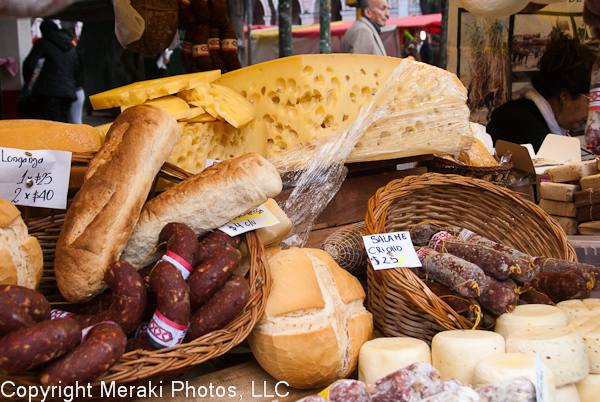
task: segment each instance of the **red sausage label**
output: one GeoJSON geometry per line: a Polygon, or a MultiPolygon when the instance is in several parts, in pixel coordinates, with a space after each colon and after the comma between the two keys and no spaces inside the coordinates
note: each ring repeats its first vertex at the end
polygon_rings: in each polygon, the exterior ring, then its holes
{"type": "Polygon", "coordinates": [[[467,229],[462,229],[459,234],[458,237],[459,240],[466,242],[470,242],[473,238],[473,237],[477,236],[477,234],[467,229]]]}
{"type": "Polygon", "coordinates": [[[181,344],[189,328],[189,323],[187,326],[183,326],[176,323],[163,316],[157,309],[148,325],[147,335],[150,341],[158,348],[165,348],[175,346],[181,344]]]}
{"type": "Polygon", "coordinates": [[[446,231],[440,231],[433,236],[429,244],[430,248],[436,251],[441,252],[441,251],[443,247],[443,241],[454,237],[452,234],[446,231]]]}
{"type": "Polygon", "coordinates": [[[219,50],[220,48],[220,39],[218,38],[209,38],[208,42],[209,50],[219,50]]]}
{"type": "Polygon", "coordinates": [[[238,49],[238,43],[237,39],[224,39],[222,40],[221,49],[224,51],[237,51],[238,49]]]}
{"type": "Polygon", "coordinates": [[[163,261],[167,262],[171,264],[177,268],[181,273],[184,279],[187,280],[193,270],[193,268],[188,262],[178,255],[168,250],[163,256],[157,263],[157,264],[163,261]]]}
{"type": "Polygon", "coordinates": [[[190,54],[192,53],[192,43],[190,42],[184,41],[183,40],[182,45],[181,53],[190,54]]]}
{"type": "Polygon", "coordinates": [[[51,320],[57,319],[60,318],[67,318],[74,315],[74,314],[69,312],[57,309],[52,309],[51,312],[51,320]]]}
{"type": "Polygon", "coordinates": [[[595,86],[590,89],[590,93],[589,108],[590,111],[595,111],[600,110],[600,87],[595,86]]]}
{"type": "Polygon", "coordinates": [[[193,57],[207,56],[209,55],[209,51],[208,44],[197,44],[199,45],[194,45],[192,48],[192,53],[193,57]]]}

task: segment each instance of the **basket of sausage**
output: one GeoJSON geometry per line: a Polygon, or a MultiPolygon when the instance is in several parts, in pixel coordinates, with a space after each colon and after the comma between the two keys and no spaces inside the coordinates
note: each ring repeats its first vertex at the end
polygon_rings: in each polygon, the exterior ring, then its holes
{"type": "Polygon", "coordinates": [[[16,401],[121,400],[158,395],[169,382],[190,372],[194,366],[224,354],[244,340],[264,311],[271,284],[270,274],[264,244],[255,230],[236,235],[218,229],[277,195],[282,189],[281,179],[275,167],[259,155],[251,154],[221,162],[194,176],[164,161],[178,138],[175,120],[156,110],[133,107],[119,114],[101,150],[93,155],[73,154],[73,162],[87,166],[85,179],[64,210],[20,210],[29,237],[37,239],[43,255],[43,275],[37,290],[19,285],[0,285],[0,337],[0,381],[3,397],[16,401]]]}
{"type": "Polygon", "coordinates": [[[386,336],[407,336],[416,337],[429,343],[435,334],[443,330],[476,328],[492,329],[498,315],[512,311],[518,303],[554,303],[565,299],[589,297],[590,291],[598,286],[593,278],[600,272],[597,267],[576,262],[576,255],[559,224],[537,206],[517,193],[482,180],[462,176],[429,173],[393,181],[379,190],[369,201],[366,217],[366,235],[409,231],[422,267],[375,270],[371,264],[368,269],[368,308],[374,316],[374,323],[386,336]]]}

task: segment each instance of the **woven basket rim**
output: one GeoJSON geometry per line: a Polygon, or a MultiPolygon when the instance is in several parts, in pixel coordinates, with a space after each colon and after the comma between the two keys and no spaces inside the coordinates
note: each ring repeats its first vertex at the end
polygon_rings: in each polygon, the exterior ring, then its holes
{"type": "MultiPolygon", "coordinates": [[[[386,233],[386,224],[388,220],[388,209],[397,200],[409,200],[412,194],[429,189],[433,192],[436,186],[460,186],[484,194],[500,195],[506,202],[515,206],[519,206],[546,224],[557,238],[562,247],[562,258],[576,261],[576,255],[564,232],[558,223],[535,204],[518,193],[483,180],[459,175],[434,173],[427,173],[420,176],[411,176],[401,179],[394,180],[378,190],[374,196],[369,200],[367,213],[365,219],[367,235],[386,233]]],[[[400,268],[385,270],[374,270],[369,261],[368,271],[369,279],[369,300],[382,290],[375,287],[384,287],[388,289],[392,286],[397,286],[411,302],[430,315],[423,320],[434,321],[445,329],[475,329],[474,324],[462,317],[431,291],[419,277],[408,268],[400,268]]],[[[436,222],[447,225],[452,223],[440,219],[436,222]]],[[[370,306],[376,306],[380,301],[375,300],[370,306]]]]}
{"type": "Polygon", "coordinates": [[[434,156],[434,161],[445,165],[444,168],[451,169],[463,169],[471,172],[492,173],[507,172],[511,170],[514,166],[512,162],[509,162],[501,165],[495,166],[471,166],[464,164],[438,156],[434,156]]]}

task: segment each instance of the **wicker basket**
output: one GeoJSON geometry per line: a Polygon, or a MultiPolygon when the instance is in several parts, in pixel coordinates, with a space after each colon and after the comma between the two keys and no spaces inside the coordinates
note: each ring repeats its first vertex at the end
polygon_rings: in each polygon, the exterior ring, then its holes
{"type": "Polygon", "coordinates": [[[477,178],[503,187],[505,186],[510,172],[513,166],[512,162],[498,166],[482,167],[468,166],[461,163],[444,158],[435,156],[433,160],[425,162],[425,164],[430,172],[435,172],[445,174],[455,174],[473,178],[477,178]]]}
{"type": "MultiPolygon", "coordinates": [[[[194,366],[225,353],[242,342],[248,335],[264,311],[271,284],[271,278],[264,246],[259,236],[254,232],[246,232],[245,239],[249,253],[250,268],[247,277],[250,288],[250,296],[244,310],[223,329],[209,333],[191,342],[168,348],[152,351],[137,350],[124,354],[119,362],[91,383],[91,391],[85,391],[93,396],[76,400],[96,401],[123,400],[132,399],[119,397],[113,398],[101,394],[102,383],[108,388],[114,382],[115,388],[122,386],[148,387],[150,382],[154,388],[161,380],[163,386],[191,371],[194,366]]],[[[56,243],[64,220],[64,211],[51,211],[50,215],[39,218],[29,219],[27,223],[30,234],[38,238],[44,254],[44,274],[38,290],[51,302],[64,300],[57,289],[53,268],[56,243]]],[[[15,386],[6,383],[4,387],[5,396],[17,391],[17,387],[41,386],[39,379],[39,371],[32,371],[17,375],[0,372],[0,384],[9,381],[15,386]]],[[[191,175],[173,165],[166,163],[158,176],[174,182],[180,181],[191,175]]],[[[86,163],[94,155],[74,154],[73,160],[78,163],[86,163]]],[[[29,401],[29,394],[23,397],[10,397],[11,401],[29,401]]],[[[49,402],[64,401],[64,397],[46,398],[49,402]]],[[[37,402],[42,399],[41,392],[39,397],[30,399],[37,402]]]]}
{"type": "MultiPolygon", "coordinates": [[[[536,256],[545,256],[576,261],[576,255],[560,225],[536,205],[514,192],[486,181],[462,176],[428,173],[421,176],[411,176],[401,180],[395,180],[377,191],[376,195],[369,200],[366,218],[366,235],[409,230],[418,223],[431,222],[464,227],[488,238],[536,256]]],[[[409,336],[421,339],[429,343],[435,334],[443,330],[474,328],[473,324],[458,314],[439,298],[408,268],[376,270],[368,266],[368,308],[374,316],[374,324],[387,336],[409,336]]]]}

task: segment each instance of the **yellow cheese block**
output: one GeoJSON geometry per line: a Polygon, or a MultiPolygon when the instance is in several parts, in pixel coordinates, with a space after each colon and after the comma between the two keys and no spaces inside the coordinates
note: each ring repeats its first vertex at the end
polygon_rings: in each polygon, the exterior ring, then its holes
{"type": "Polygon", "coordinates": [[[221,75],[220,70],[215,70],[204,72],[178,75],[162,78],[137,82],[124,86],[116,88],[93,95],[89,97],[92,105],[95,110],[131,105],[135,105],[140,104],[149,99],[153,99],[164,96],[175,94],[182,90],[205,86],[216,79],[221,75]]]}
{"type": "Polygon", "coordinates": [[[342,130],[358,118],[361,107],[372,100],[399,64],[402,68],[391,86],[392,90],[382,96],[377,105],[384,111],[382,118],[372,124],[351,153],[348,161],[376,160],[441,151],[455,154],[470,147],[473,137],[469,122],[469,111],[466,105],[467,92],[455,75],[441,69],[422,63],[390,57],[352,54],[309,54],[288,57],[254,65],[226,73],[213,83],[230,87],[248,99],[256,108],[255,120],[266,122],[268,132],[268,158],[280,154],[298,145],[342,130]]]}
{"type": "MultiPolygon", "coordinates": [[[[158,107],[171,114],[177,120],[182,120],[191,118],[191,114],[190,107],[187,102],[180,98],[176,96],[172,95],[168,95],[157,98],[148,100],[142,103],[152,105],[158,107]]],[[[135,105],[128,105],[126,106],[121,106],[121,112],[130,107],[135,105]]],[[[203,113],[202,109],[198,114],[203,113]]]]}

